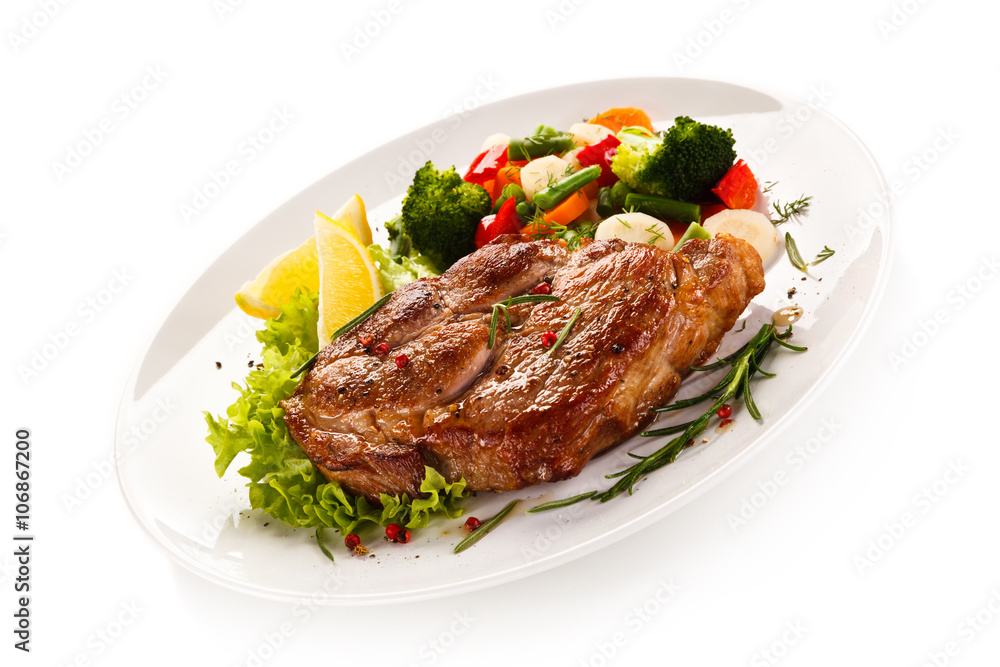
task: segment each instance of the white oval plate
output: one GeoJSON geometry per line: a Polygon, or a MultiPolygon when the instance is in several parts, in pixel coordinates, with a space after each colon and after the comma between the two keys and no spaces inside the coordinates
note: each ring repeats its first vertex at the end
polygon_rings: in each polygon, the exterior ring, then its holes
{"type": "MultiPolygon", "coordinates": [[[[749,451],[763,446],[843,363],[866,325],[882,291],[888,266],[889,220],[884,182],[869,152],[849,130],[819,108],[801,100],[724,83],[690,79],[650,78],[587,83],[532,93],[490,104],[464,116],[454,116],[387,144],[326,176],[265,218],[211,265],[169,314],[131,378],[120,409],[116,443],[120,487],[138,521],[179,563],[208,579],[231,588],[274,599],[354,604],[412,600],[470,591],[536,573],[619,541],[671,512],[716,481],[749,451]],[[235,397],[229,382],[240,381],[259,352],[252,320],[232,307],[232,294],[278,252],[296,246],[312,233],[313,210],[333,211],[355,191],[368,203],[370,221],[382,222],[395,214],[414,171],[429,157],[439,166],[466,165],[477,152],[483,138],[495,132],[524,136],[539,122],[565,128],[582,117],[612,106],[640,106],[662,127],[681,114],[733,128],[738,156],[749,161],[760,181],[779,181],[769,195],[788,202],[805,193],[814,197],[809,215],[778,229],[792,232],[807,261],[827,245],[837,253],[806,277],[791,266],[780,245],[767,263],[767,288],[748,309],[746,331],[727,336],[720,354],[745,341],[774,310],[795,303],[806,311],[795,327],[795,342],[810,346],[807,353],[778,352],[767,366],[780,377],[756,385],[754,394],[764,418],[758,424],[737,406],[734,425],[725,433],[705,432],[709,442],[686,449],[676,461],[638,484],[635,494],[604,504],[588,502],[541,514],[514,513],[488,538],[458,556],[451,550],[464,535],[461,521],[436,521],[406,545],[391,545],[366,533],[374,558],[350,556],[331,530],[327,535],[337,557],[334,565],[315,546],[312,530],[292,529],[249,508],[244,479],[233,472],[217,479],[201,411],[222,414],[235,397]]],[[[485,519],[514,497],[525,498],[519,508],[609,485],[602,476],[630,464],[625,451],[650,452],[664,441],[635,438],[592,462],[578,478],[495,496],[484,495],[466,502],[469,513],[485,519]]],[[[681,395],[691,394],[711,378],[698,378],[685,384],[681,395]]]]}

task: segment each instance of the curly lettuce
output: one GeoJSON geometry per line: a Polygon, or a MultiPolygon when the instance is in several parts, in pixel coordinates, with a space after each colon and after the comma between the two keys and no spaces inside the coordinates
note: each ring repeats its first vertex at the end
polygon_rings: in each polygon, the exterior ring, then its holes
{"type": "Polygon", "coordinates": [[[257,332],[257,339],[263,346],[261,367],[250,370],[244,384],[232,384],[239,396],[227,410],[226,417],[216,417],[204,412],[209,432],[206,439],[216,453],[215,471],[221,478],[241,453],[248,453],[251,461],[237,471],[248,480],[250,505],[293,527],[333,527],[343,534],[355,532],[369,524],[387,525],[397,523],[411,529],[424,528],[432,515],[441,514],[453,519],[461,515],[460,501],[467,496],[465,479],[450,484],[433,468],[425,467],[425,477],[420,486],[421,498],[380,494],[381,508],[372,504],[363,496],[353,496],[335,482],[327,481],[289,434],[279,402],[292,394],[299,381],[290,376],[320,348],[317,336],[318,298],[312,294],[298,290],[278,317],[267,321],[263,330],[257,332]]]}
{"type": "Polygon", "coordinates": [[[391,252],[374,243],[367,248],[369,254],[377,265],[383,287],[387,293],[395,290],[420,278],[435,276],[440,273],[428,259],[418,253],[407,256],[394,257],[391,252]]]}

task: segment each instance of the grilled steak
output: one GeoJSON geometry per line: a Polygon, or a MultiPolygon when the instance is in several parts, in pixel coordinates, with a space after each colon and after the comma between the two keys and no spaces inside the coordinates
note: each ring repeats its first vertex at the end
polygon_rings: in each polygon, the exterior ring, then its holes
{"type": "Polygon", "coordinates": [[[746,242],[722,233],[711,241],[689,241],[679,254],[617,240],[593,242],[571,253],[562,242],[506,235],[459,261],[442,275],[405,285],[377,312],[353,332],[328,345],[292,396],[282,402],[291,434],[327,478],[376,502],[380,492],[418,494],[425,464],[434,467],[451,482],[464,476],[471,490],[505,491],[576,476],[593,456],[635,434],[653,419],[650,409],[668,402],[690,367],[708,361],[722,338],[764,284],[760,255],[746,242]],[[493,348],[487,349],[492,305],[527,292],[545,280],[560,301],[511,306],[512,332],[501,314],[493,348]],[[582,312],[566,339],[551,355],[542,342],[544,332],[560,333],[578,305],[582,312]],[[373,348],[384,341],[390,350],[380,357],[373,348]]]}

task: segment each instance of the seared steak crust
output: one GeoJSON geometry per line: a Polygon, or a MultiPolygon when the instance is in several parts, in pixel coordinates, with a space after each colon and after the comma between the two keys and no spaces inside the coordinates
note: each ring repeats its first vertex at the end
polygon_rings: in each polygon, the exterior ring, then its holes
{"type": "Polygon", "coordinates": [[[562,242],[505,236],[464,258],[439,277],[420,280],[398,289],[390,300],[358,329],[328,345],[293,395],[282,402],[289,431],[327,478],[375,501],[380,492],[418,494],[425,464],[437,468],[450,482],[465,477],[471,490],[503,491],[576,476],[593,456],[635,434],[653,419],[650,409],[668,402],[690,366],[706,362],[764,282],[760,258],[749,244],[723,233],[710,241],[689,241],[679,254],[617,240],[595,242],[570,253],[562,242]],[[492,305],[525,293],[545,279],[561,300],[510,307],[513,332],[502,318],[492,350],[487,348],[492,305]],[[578,305],[582,313],[565,341],[552,355],[542,344],[543,332],[560,333],[578,305]],[[371,348],[383,341],[390,353],[377,357],[371,348]],[[401,353],[409,360],[403,369],[394,362],[401,353]],[[369,336],[375,342],[366,349],[358,339],[369,336]]]}

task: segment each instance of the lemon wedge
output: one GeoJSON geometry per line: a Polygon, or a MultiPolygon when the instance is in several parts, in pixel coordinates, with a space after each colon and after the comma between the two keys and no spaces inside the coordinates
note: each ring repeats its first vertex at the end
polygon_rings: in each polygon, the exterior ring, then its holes
{"type": "Polygon", "coordinates": [[[350,229],[361,244],[366,247],[373,243],[372,233],[367,219],[365,206],[360,196],[356,194],[343,204],[337,212],[333,215],[333,219],[350,229]]]}
{"type": "Polygon", "coordinates": [[[297,248],[289,251],[271,261],[258,275],[253,281],[246,282],[236,294],[235,299],[241,310],[254,317],[265,319],[276,317],[281,313],[280,305],[293,295],[296,288],[301,286],[315,292],[319,290],[319,274],[317,250],[314,238],[312,236],[297,248]]]}
{"type": "MultiPolygon", "coordinates": [[[[265,266],[254,280],[246,282],[236,294],[235,299],[239,308],[249,315],[263,319],[275,318],[280,314],[280,305],[289,300],[299,286],[315,293],[320,291],[320,275],[316,239],[314,235],[300,246],[281,255],[265,266]]],[[[372,233],[367,219],[365,206],[359,195],[355,194],[344,203],[332,218],[352,234],[361,246],[365,248],[372,244],[372,233]]],[[[325,220],[332,222],[330,218],[323,216],[325,220]]]]}
{"type": "Polygon", "coordinates": [[[314,224],[319,270],[319,312],[318,333],[321,344],[325,346],[335,331],[359,314],[384,295],[379,272],[366,247],[350,227],[317,211],[314,224]]]}

